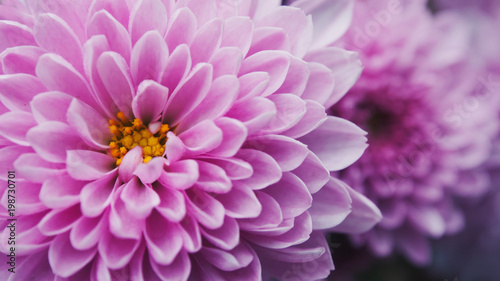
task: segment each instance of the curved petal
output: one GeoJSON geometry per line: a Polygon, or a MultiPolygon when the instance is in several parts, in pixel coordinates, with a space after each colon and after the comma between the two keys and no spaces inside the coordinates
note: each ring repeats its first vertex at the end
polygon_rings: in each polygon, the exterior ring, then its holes
{"type": "Polygon", "coordinates": [[[163,36],[166,31],[168,22],[167,19],[167,11],[161,0],[138,0],[135,4],[130,14],[129,24],[128,29],[131,35],[132,44],[134,45],[146,32],[152,30],[156,30],[163,36]]]}
{"type": "Polygon", "coordinates": [[[29,142],[26,137],[27,133],[31,128],[35,127],[37,123],[33,118],[32,114],[22,111],[12,111],[0,115],[0,134],[5,138],[17,144],[25,146],[29,146],[29,142]]]}
{"type": "Polygon", "coordinates": [[[153,184],[153,188],[158,195],[160,199],[159,205],[155,207],[156,211],[166,218],[169,222],[179,222],[185,217],[186,213],[186,208],[184,196],[181,192],[174,189],[168,188],[156,183],[157,184],[153,184]]]}
{"type": "Polygon", "coordinates": [[[105,154],[97,152],[86,150],[71,150],[67,152],[67,156],[66,163],[67,171],[74,179],[81,180],[94,180],[98,179],[102,177],[107,173],[113,170],[115,165],[115,160],[111,157],[105,154]]]}
{"type": "Polygon", "coordinates": [[[152,159],[147,163],[141,163],[134,172],[134,176],[135,175],[140,179],[142,183],[146,184],[150,184],[154,182],[159,179],[163,171],[163,169],[165,162],[165,158],[161,157],[155,157],[152,159]]]}
{"type": "Polygon", "coordinates": [[[194,65],[201,62],[208,62],[212,56],[219,47],[221,43],[221,39],[223,30],[223,24],[221,19],[215,18],[205,24],[199,28],[192,41],[190,45],[191,56],[193,64],[194,65]]]}
{"type": "Polygon", "coordinates": [[[121,163],[118,167],[119,175],[120,181],[121,179],[125,183],[129,181],[134,177],[134,173],[139,165],[141,164],[143,160],[142,147],[138,146],[136,147],[135,147],[129,151],[127,153],[122,159],[121,163]]]}
{"type": "Polygon", "coordinates": [[[181,80],[183,80],[187,75],[191,68],[192,64],[188,45],[183,44],[176,47],[173,51],[168,59],[165,69],[162,72],[160,76],[160,81],[162,85],[166,87],[171,91],[175,90],[178,86],[181,80]]]}
{"type": "Polygon", "coordinates": [[[194,37],[195,33],[197,29],[197,18],[190,9],[184,7],[179,9],[172,15],[172,19],[168,30],[166,34],[165,39],[169,48],[175,48],[184,44],[189,44],[194,37]]]}
{"type": "Polygon", "coordinates": [[[14,167],[19,174],[25,179],[32,182],[39,183],[43,183],[46,179],[63,175],[65,172],[64,165],[57,163],[52,163],[44,160],[39,156],[35,153],[24,153],[15,160],[14,167]]]}
{"type": "Polygon", "coordinates": [[[187,152],[191,155],[198,155],[206,153],[216,148],[221,144],[223,135],[221,129],[215,125],[213,121],[208,120],[204,120],[180,134],[179,137],[187,148],[187,152]]]}
{"type": "Polygon", "coordinates": [[[23,73],[33,75],[35,75],[35,70],[37,62],[39,57],[45,53],[45,50],[39,47],[33,46],[16,46],[8,49],[3,52],[0,58],[0,69],[3,69],[4,74],[8,74],[23,73]]]}
{"type": "Polygon", "coordinates": [[[160,203],[160,199],[157,193],[149,186],[142,184],[139,180],[135,179],[136,180],[131,180],[127,183],[126,183],[124,188],[120,195],[120,199],[121,198],[125,204],[125,208],[129,211],[129,213],[140,219],[144,219],[150,215],[154,207],[158,206],[160,203]]]}
{"type": "Polygon", "coordinates": [[[68,208],[60,210],[60,209],[53,210],[44,216],[37,226],[41,233],[48,236],[59,235],[69,230],[76,221],[82,216],[79,204],[77,204],[68,208]]]}
{"type": "Polygon", "coordinates": [[[86,144],[95,149],[100,150],[107,149],[109,142],[112,136],[108,128],[108,123],[104,117],[89,106],[78,100],[74,99],[71,103],[67,111],[67,120],[74,130],[75,129],[86,144]]]}
{"type": "Polygon", "coordinates": [[[146,220],[144,235],[149,252],[155,262],[164,265],[168,265],[172,263],[182,248],[182,240],[181,231],[178,224],[170,222],[157,212],[155,210],[146,220]]]}
{"type": "Polygon", "coordinates": [[[16,22],[4,20],[0,20],[0,32],[1,36],[0,45],[0,52],[2,52],[6,49],[11,47],[15,47],[21,45],[26,45],[37,46],[33,36],[31,29],[25,25],[16,22]]]}
{"type": "Polygon", "coordinates": [[[161,175],[158,181],[167,187],[171,187],[178,190],[183,190],[189,188],[198,180],[199,176],[199,171],[197,162],[193,160],[181,160],[168,165],[164,168],[165,172],[161,175]]]}
{"type": "Polygon", "coordinates": [[[45,91],[45,87],[37,77],[28,74],[21,73],[17,74],[5,75],[0,75],[0,100],[4,106],[13,111],[17,110],[30,111],[30,107],[29,104],[31,100],[39,94],[45,91]]]}
{"type": "Polygon", "coordinates": [[[293,170],[293,173],[301,179],[305,183],[311,194],[313,194],[320,190],[330,179],[330,175],[329,171],[325,168],[323,164],[315,154],[309,153],[303,163],[297,168],[293,170]]]}
{"type": "Polygon", "coordinates": [[[168,48],[162,36],[155,30],[145,33],[136,43],[133,48],[130,64],[132,77],[136,86],[145,80],[151,80],[158,81],[161,73],[166,66],[168,58],[168,48]]]}
{"type": "Polygon", "coordinates": [[[125,239],[118,238],[109,233],[106,234],[99,242],[98,247],[100,256],[104,261],[107,267],[111,269],[118,269],[128,264],[132,258],[132,257],[139,246],[141,240],[137,240],[125,239]]]}
{"type": "Polygon", "coordinates": [[[236,119],[242,122],[246,126],[248,131],[248,135],[252,135],[256,133],[269,124],[274,117],[277,113],[276,105],[267,98],[259,97],[255,97],[237,103],[233,105],[226,115],[228,117],[236,119]]]}
{"type": "Polygon", "coordinates": [[[40,201],[44,203],[44,205],[50,208],[64,208],[69,207],[79,202],[80,200],[79,196],[85,183],[81,181],[77,181],[73,179],[67,175],[62,175],[64,176],[55,177],[47,179],[43,184],[39,195],[40,201]]]}
{"type": "Polygon", "coordinates": [[[291,173],[284,173],[283,176],[279,182],[263,190],[267,194],[272,196],[280,205],[283,213],[283,218],[286,219],[296,217],[304,212],[312,206],[313,199],[306,186],[298,177],[291,173]]]}
{"type": "Polygon", "coordinates": [[[305,101],[295,95],[291,94],[281,94],[277,95],[271,95],[268,99],[272,101],[276,105],[277,112],[273,119],[272,118],[267,126],[263,128],[262,132],[265,134],[277,134],[289,129],[298,123],[305,114],[307,110],[305,101]]]}
{"type": "Polygon", "coordinates": [[[33,116],[38,123],[41,123],[47,121],[56,121],[64,123],[68,122],[67,121],[67,111],[74,97],[64,93],[60,92],[47,92],[36,95],[30,103],[33,116]]]}
{"type": "Polygon", "coordinates": [[[339,225],[351,212],[352,200],[348,193],[344,184],[338,180],[331,178],[329,182],[313,196],[314,205],[308,210],[312,217],[313,225],[313,229],[327,229],[339,225]]]}
{"type": "Polygon", "coordinates": [[[225,211],[223,205],[213,197],[205,192],[195,189],[189,189],[185,191],[186,193],[186,199],[189,212],[198,222],[207,228],[211,229],[215,229],[221,227],[224,221],[225,211]]]}
{"type": "Polygon", "coordinates": [[[72,245],[69,238],[69,234],[62,234],[64,235],[59,235],[53,240],[49,249],[48,255],[48,259],[51,267],[54,273],[62,277],[68,277],[76,273],[90,262],[95,255],[96,251],[96,248],[93,248],[83,251],[75,249],[72,245]]]}
{"type": "Polygon", "coordinates": [[[265,153],[261,151],[252,149],[241,149],[236,156],[237,157],[249,163],[252,167],[253,171],[253,175],[250,177],[241,181],[240,182],[250,187],[251,189],[256,190],[262,189],[273,184],[277,182],[281,179],[282,175],[282,171],[278,163],[272,157],[265,153]]]}
{"type": "Polygon", "coordinates": [[[224,27],[222,36],[221,47],[237,47],[241,52],[242,57],[246,57],[252,41],[253,26],[254,24],[252,20],[246,17],[239,16],[235,16],[229,18],[224,21],[224,27]]]}
{"type": "Polygon", "coordinates": [[[181,251],[172,262],[168,265],[162,265],[153,261],[151,265],[154,271],[162,280],[181,281],[185,281],[189,278],[191,271],[191,262],[189,256],[185,251],[181,251]]]}
{"type": "Polygon", "coordinates": [[[214,230],[206,229],[202,228],[203,237],[207,239],[211,243],[219,248],[223,249],[228,251],[233,249],[237,246],[240,241],[240,230],[238,224],[236,220],[227,216],[226,216],[223,224],[221,227],[214,230]]]}
{"type": "Polygon", "coordinates": [[[133,98],[132,103],[132,109],[135,117],[140,119],[144,124],[148,124],[159,119],[162,112],[168,99],[169,89],[161,85],[154,81],[150,80],[144,80],[139,86],[137,91],[137,95],[133,98]]]}
{"type": "Polygon", "coordinates": [[[220,166],[216,165],[203,161],[197,161],[199,169],[199,176],[198,180],[195,185],[198,189],[211,193],[221,194],[229,192],[232,186],[231,181],[224,170],[220,166]]]}
{"type": "Polygon", "coordinates": [[[111,202],[114,192],[115,188],[115,184],[117,176],[116,173],[110,173],[95,181],[90,182],[83,187],[80,194],[80,201],[82,213],[87,217],[94,217],[98,216],[108,207],[111,202]]]}
{"type": "Polygon", "coordinates": [[[253,191],[248,187],[243,184],[236,182],[228,193],[218,195],[217,200],[223,204],[225,208],[227,217],[230,217],[240,219],[256,218],[260,215],[263,208],[261,204],[253,191]]]}

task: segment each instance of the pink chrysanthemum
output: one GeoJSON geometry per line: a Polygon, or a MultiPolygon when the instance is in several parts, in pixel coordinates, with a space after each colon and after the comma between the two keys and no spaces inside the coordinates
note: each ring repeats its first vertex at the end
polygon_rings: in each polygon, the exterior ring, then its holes
{"type": "MultiPolygon", "coordinates": [[[[0,99],[2,104],[0,120],[2,216],[7,217],[7,169],[16,173],[16,273],[8,277],[14,280],[53,280],[188,280],[315,280],[327,276],[333,267],[328,246],[320,230],[329,229],[357,232],[367,230],[380,219],[380,213],[372,203],[329,174],[346,167],[358,159],[366,147],[365,132],[344,119],[326,116],[325,109],[342,97],[358,76],[361,66],[355,54],[340,49],[320,47],[336,39],[313,41],[313,21],[301,9],[279,6],[280,1],[139,0],[49,1],[26,0],[26,7],[17,0],[0,7],[0,99]]],[[[9,253],[8,240],[1,238],[2,252],[9,253]]],[[[349,10],[336,9],[339,18],[349,10]]],[[[339,30],[345,30],[348,23],[340,22],[339,30]]],[[[4,229],[3,238],[9,236],[9,229],[4,229]]]]}
{"type": "Polygon", "coordinates": [[[352,237],[356,244],[366,244],[377,256],[387,256],[397,247],[418,265],[429,261],[430,253],[427,240],[456,232],[463,228],[463,215],[453,202],[454,196],[478,196],[487,189],[489,179],[486,171],[478,168],[488,157],[497,125],[493,97],[483,85],[490,78],[478,74],[481,66],[469,53],[469,33],[466,25],[454,16],[444,13],[434,17],[425,9],[424,2],[384,1],[360,1],[356,3],[353,24],[341,41],[341,46],[358,51],[365,68],[359,81],[353,88],[332,110],[340,116],[353,121],[368,132],[370,147],[358,162],[341,173],[342,179],[374,201],[382,211],[383,219],[372,231],[352,237]]]}

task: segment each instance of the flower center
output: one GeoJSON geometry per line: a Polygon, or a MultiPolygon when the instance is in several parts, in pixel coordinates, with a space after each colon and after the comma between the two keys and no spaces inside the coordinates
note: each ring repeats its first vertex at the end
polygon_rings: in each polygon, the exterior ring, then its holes
{"type": "Polygon", "coordinates": [[[147,163],[154,157],[162,156],[165,150],[165,144],[167,140],[166,134],[169,130],[169,126],[166,124],[150,124],[149,128],[145,126],[141,120],[136,118],[132,122],[127,118],[123,112],[118,112],[116,116],[118,120],[110,119],[108,128],[113,135],[109,144],[111,156],[116,159],[116,165],[120,165],[127,152],[137,146],[141,146],[143,154],[143,162],[147,163]]]}

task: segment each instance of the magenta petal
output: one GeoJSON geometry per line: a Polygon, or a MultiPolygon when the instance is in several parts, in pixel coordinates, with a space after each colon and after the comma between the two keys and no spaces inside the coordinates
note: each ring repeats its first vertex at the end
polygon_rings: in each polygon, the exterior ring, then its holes
{"type": "Polygon", "coordinates": [[[161,0],[138,0],[135,4],[130,14],[129,24],[128,29],[131,35],[132,44],[134,45],[139,39],[145,33],[150,30],[157,30],[162,36],[165,34],[167,27],[167,13],[166,9],[161,0]]]}
{"type": "Polygon", "coordinates": [[[334,78],[332,71],[321,63],[311,62],[308,66],[310,73],[306,88],[300,98],[306,99],[313,100],[321,104],[326,103],[332,94],[334,90],[335,85],[334,78]]]}
{"type": "Polygon", "coordinates": [[[154,261],[151,264],[152,267],[155,273],[164,280],[179,281],[183,281],[188,280],[191,272],[191,262],[189,256],[185,251],[181,251],[172,262],[168,265],[163,265],[159,264],[154,261]]]}
{"type": "Polygon", "coordinates": [[[58,235],[65,232],[71,228],[72,226],[82,215],[80,211],[80,206],[77,204],[65,209],[60,210],[56,209],[46,214],[37,226],[39,228],[40,232],[47,236],[58,235]]]}
{"type": "Polygon", "coordinates": [[[109,148],[108,143],[112,136],[108,128],[108,123],[105,118],[91,107],[76,99],[74,99],[69,106],[67,113],[67,121],[78,133],[86,144],[95,149],[101,150],[109,148]]]}
{"type": "Polygon", "coordinates": [[[65,123],[67,122],[67,111],[74,97],[64,93],[60,92],[47,92],[36,95],[31,102],[31,108],[33,116],[38,123],[41,123],[47,121],[57,121],[65,123]]]}
{"type": "Polygon", "coordinates": [[[214,54],[210,59],[209,62],[214,68],[214,78],[216,78],[225,75],[236,75],[239,71],[243,58],[241,52],[241,50],[235,47],[225,47],[217,50],[214,54]]]}
{"type": "MultiPolygon", "coordinates": [[[[12,169],[13,164],[19,156],[24,155],[22,154],[33,152],[31,148],[22,146],[17,146],[13,145],[11,146],[7,146],[0,148],[0,155],[3,155],[0,159],[0,170],[4,171],[8,171],[12,169]]],[[[8,173],[4,173],[4,175],[0,175],[0,179],[3,180],[7,181],[8,179],[8,173]]]]}
{"type": "Polygon", "coordinates": [[[83,217],[78,220],[75,224],[71,230],[70,235],[70,239],[72,246],[76,249],[81,250],[85,250],[89,249],[94,248],[107,230],[106,220],[102,215],[101,217],[91,218],[83,217]]]}
{"type": "Polygon", "coordinates": [[[66,175],[63,176],[55,177],[47,179],[43,184],[39,195],[40,201],[44,203],[44,205],[50,208],[65,208],[74,205],[80,201],[79,195],[84,185],[85,182],[77,181],[66,175]]]}
{"type": "Polygon", "coordinates": [[[158,263],[164,265],[168,265],[172,263],[182,247],[182,238],[178,224],[170,222],[167,220],[157,212],[154,212],[147,218],[144,235],[149,252],[154,260],[158,263]]]}
{"type": "Polygon", "coordinates": [[[313,199],[314,203],[308,212],[312,215],[313,227],[315,229],[327,229],[339,225],[351,212],[351,203],[352,201],[346,189],[345,184],[338,180],[332,178],[323,188],[313,195],[313,199]]]}
{"type": "Polygon", "coordinates": [[[83,214],[87,217],[95,217],[100,215],[107,207],[110,204],[112,196],[114,192],[116,179],[117,176],[116,173],[110,173],[95,181],[90,182],[83,187],[80,194],[81,209],[83,214]]]}
{"type": "Polygon", "coordinates": [[[290,41],[286,33],[282,28],[272,27],[264,26],[266,27],[261,27],[255,28],[250,49],[247,56],[264,51],[269,50],[280,50],[290,52],[291,48],[290,41]]]}
{"type": "Polygon", "coordinates": [[[85,79],[70,63],[60,56],[52,53],[42,55],[39,59],[36,69],[36,74],[48,90],[59,91],[73,96],[93,107],[98,108],[93,97],[90,87],[85,79]]]}
{"type": "Polygon", "coordinates": [[[229,251],[222,250],[217,248],[208,247],[204,247],[201,252],[204,258],[216,267],[224,271],[232,271],[240,269],[245,267],[249,265],[253,259],[253,255],[248,248],[244,243],[241,243],[233,249],[229,251]]]}
{"type": "Polygon", "coordinates": [[[265,135],[252,138],[247,142],[249,146],[264,152],[271,156],[280,166],[283,171],[290,171],[300,166],[309,153],[308,147],[299,141],[280,135],[265,135]]]}
{"type": "Polygon", "coordinates": [[[408,215],[409,222],[415,226],[418,229],[424,232],[433,237],[438,238],[445,234],[446,230],[446,223],[442,215],[438,210],[433,207],[425,206],[410,206],[410,209],[408,215]]]}
{"type": "Polygon", "coordinates": [[[169,221],[174,222],[179,222],[185,217],[186,213],[185,199],[182,193],[174,189],[169,188],[165,187],[160,184],[153,184],[153,187],[160,199],[160,203],[155,209],[163,216],[169,221]]]}
{"type": "Polygon", "coordinates": [[[307,84],[310,77],[310,71],[308,68],[308,64],[304,61],[295,57],[290,57],[290,66],[285,80],[282,85],[277,91],[276,93],[287,93],[292,94],[297,96],[301,96],[305,89],[307,84]]]}
{"type": "Polygon", "coordinates": [[[204,157],[199,159],[201,160],[214,164],[222,168],[225,172],[228,178],[232,180],[232,181],[246,179],[252,176],[253,172],[252,166],[248,163],[240,159],[236,158],[212,158],[204,157]]]}
{"type": "Polygon", "coordinates": [[[212,0],[205,0],[207,1],[199,0],[190,0],[184,5],[187,7],[193,12],[196,17],[198,21],[199,26],[201,26],[211,19],[217,17],[216,12],[216,1],[212,0]]]}
{"type": "MultiPolygon", "coordinates": [[[[368,231],[382,219],[382,214],[376,205],[362,194],[356,191],[347,185],[343,184],[352,200],[351,207],[352,211],[343,222],[338,225],[332,229],[336,232],[351,233],[362,233],[368,231]]],[[[314,217],[313,219],[313,225],[314,223],[314,217]]]]}
{"type": "Polygon", "coordinates": [[[147,184],[153,183],[154,182],[159,179],[163,171],[163,167],[165,163],[165,158],[161,157],[155,157],[147,163],[141,163],[134,172],[134,176],[135,175],[140,179],[142,183],[147,184]]]}
{"type": "Polygon", "coordinates": [[[191,56],[193,64],[194,65],[201,62],[208,62],[211,57],[220,46],[223,27],[222,21],[217,18],[208,22],[199,28],[192,41],[190,45],[191,56]]]}
{"type": "Polygon", "coordinates": [[[219,228],[214,230],[206,229],[202,228],[202,232],[204,237],[213,244],[218,247],[224,250],[232,250],[237,246],[240,241],[240,230],[237,221],[234,219],[226,216],[223,225],[219,228]]]}
{"type": "Polygon", "coordinates": [[[327,118],[327,113],[326,115],[325,109],[322,105],[314,101],[310,100],[306,100],[306,113],[298,123],[294,126],[281,134],[288,136],[292,138],[297,138],[305,135],[312,131],[322,124],[327,118]]]}
{"type": "Polygon", "coordinates": [[[17,46],[17,47],[6,49],[2,54],[0,58],[0,69],[3,68],[4,74],[8,74],[23,73],[33,75],[35,75],[35,70],[38,59],[45,52],[42,48],[33,46],[17,46]]]}
{"type": "Polygon", "coordinates": [[[83,66],[81,58],[82,50],[82,46],[77,36],[72,29],[62,18],[54,14],[45,13],[38,16],[35,22],[34,30],[33,30],[35,39],[39,46],[51,52],[59,55],[66,59],[76,69],[83,74],[83,66]]]}
{"type": "Polygon", "coordinates": [[[350,165],[360,158],[367,146],[366,141],[365,132],[349,121],[335,117],[329,116],[327,120],[315,130],[300,139],[302,143],[307,144],[309,149],[319,157],[327,169],[331,171],[335,171],[343,169],[350,165]]]}
{"type": "Polygon", "coordinates": [[[193,160],[183,160],[181,161],[175,162],[165,167],[165,171],[160,177],[158,181],[167,187],[171,187],[178,190],[182,190],[186,189],[190,187],[198,180],[199,176],[199,171],[197,162],[193,160]]]}
{"type": "Polygon", "coordinates": [[[235,104],[231,108],[225,116],[236,119],[240,121],[247,127],[248,131],[248,135],[252,135],[256,133],[269,124],[269,122],[273,119],[277,112],[276,106],[273,102],[266,98],[258,97],[254,97],[235,104]]]}
{"type": "Polygon", "coordinates": [[[240,219],[257,218],[261,213],[263,207],[257,198],[255,194],[250,188],[243,184],[236,182],[233,186],[230,192],[226,194],[222,194],[217,196],[217,200],[223,204],[226,210],[226,215],[230,217],[240,219]]]}
{"type": "Polygon", "coordinates": [[[11,110],[17,110],[30,111],[29,103],[36,95],[40,93],[45,91],[45,87],[37,77],[27,74],[18,73],[20,74],[2,75],[0,77],[0,89],[2,89],[0,93],[0,100],[5,106],[11,110]]]}
{"type": "Polygon", "coordinates": [[[239,16],[235,16],[227,19],[224,23],[224,29],[223,31],[221,47],[236,47],[241,50],[241,54],[244,58],[246,56],[250,47],[251,42],[252,42],[253,22],[252,20],[246,17],[239,16]]]}
{"type": "Polygon", "coordinates": [[[45,161],[41,157],[34,153],[23,153],[14,163],[15,168],[23,178],[29,181],[37,183],[43,183],[47,179],[56,176],[60,176],[65,173],[64,166],[60,164],[53,163],[45,161]]]}
{"type": "Polygon", "coordinates": [[[255,193],[262,207],[262,211],[258,217],[249,219],[243,219],[239,220],[239,224],[240,228],[247,230],[264,229],[271,229],[275,228],[280,225],[283,221],[283,216],[280,205],[278,203],[273,197],[263,192],[256,191],[255,193]]]}
{"type": "Polygon", "coordinates": [[[124,182],[128,182],[129,181],[134,177],[134,173],[137,168],[142,162],[143,160],[142,147],[138,146],[135,147],[129,151],[127,153],[122,159],[122,161],[118,168],[120,180],[124,182]]]}
{"type": "Polygon", "coordinates": [[[297,168],[292,172],[297,176],[305,183],[309,190],[311,194],[313,194],[320,190],[330,179],[330,175],[329,171],[325,168],[323,164],[315,154],[309,153],[303,163],[297,168]]]}
{"type": "Polygon", "coordinates": [[[270,156],[262,151],[250,149],[241,149],[236,156],[242,159],[247,162],[252,166],[253,172],[253,176],[243,180],[241,182],[250,187],[251,189],[256,190],[262,189],[266,187],[279,181],[282,175],[282,171],[278,163],[270,156]]]}
{"type": "Polygon", "coordinates": [[[242,64],[240,71],[240,75],[246,74],[252,72],[267,72],[270,76],[270,83],[267,88],[263,95],[263,96],[267,96],[273,93],[280,88],[285,80],[290,64],[289,56],[286,52],[276,51],[262,51],[251,56],[245,59],[242,64]]]}
{"type": "Polygon", "coordinates": [[[246,74],[239,77],[240,85],[238,96],[238,101],[242,101],[253,97],[260,96],[267,88],[269,84],[270,80],[270,76],[265,72],[253,72],[246,74]]]}
{"type": "Polygon", "coordinates": [[[197,19],[193,13],[187,7],[183,7],[175,11],[175,12],[172,16],[170,26],[165,37],[168,46],[180,46],[183,44],[189,44],[192,40],[197,29],[197,19]]]}
{"type": "Polygon", "coordinates": [[[207,95],[211,85],[212,77],[212,66],[208,64],[197,64],[188,77],[184,79],[171,95],[164,110],[163,121],[173,126],[176,125],[199,104],[207,95]]]}
{"type": "Polygon", "coordinates": [[[168,132],[167,133],[167,141],[165,145],[165,155],[167,159],[170,163],[172,163],[176,162],[183,157],[187,150],[187,148],[180,138],[177,136],[171,131],[170,131],[168,132]]]}
{"type": "Polygon", "coordinates": [[[121,239],[116,237],[109,233],[99,241],[98,247],[100,255],[103,259],[107,267],[111,269],[117,269],[122,267],[128,264],[140,244],[141,240],[121,239]]]}
{"type": "Polygon", "coordinates": [[[27,141],[31,144],[32,148],[44,159],[51,162],[60,163],[65,163],[67,156],[66,154],[67,150],[72,150],[80,148],[85,148],[86,146],[78,134],[69,126],[63,123],[55,121],[47,121],[29,130],[26,136],[27,141]]]}
{"type": "Polygon", "coordinates": [[[155,30],[146,32],[137,42],[133,48],[132,53],[131,62],[130,62],[132,77],[136,85],[147,79],[158,81],[160,77],[160,74],[164,69],[167,63],[168,55],[169,50],[162,36],[155,30]]]}
{"type": "Polygon", "coordinates": [[[48,259],[51,267],[54,273],[62,277],[69,277],[77,272],[90,262],[95,255],[96,251],[96,248],[90,249],[83,251],[75,249],[71,244],[68,233],[62,235],[58,235],[51,244],[48,254],[48,259]]]}
{"type": "Polygon", "coordinates": [[[25,146],[29,146],[29,142],[26,138],[27,133],[32,127],[36,126],[36,122],[33,118],[32,114],[22,111],[13,111],[0,115],[0,134],[5,138],[17,144],[25,146]]]}
{"type": "Polygon", "coordinates": [[[240,122],[234,119],[223,117],[215,120],[215,124],[222,130],[223,135],[223,139],[221,144],[215,149],[208,154],[221,157],[231,157],[235,155],[240,149],[242,145],[246,139],[247,135],[247,130],[245,126],[240,122]]]}
{"type": "Polygon", "coordinates": [[[190,127],[206,119],[213,120],[217,117],[224,115],[231,106],[236,98],[239,87],[239,82],[237,78],[233,76],[223,76],[214,80],[210,89],[207,95],[199,105],[185,117],[179,125],[179,129],[181,132],[190,127]]]}
{"type": "Polygon", "coordinates": [[[131,180],[127,183],[126,183],[124,188],[120,195],[120,199],[121,198],[125,204],[125,208],[133,215],[140,219],[143,219],[149,216],[154,207],[158,206],[160,203],[160,199],[158,195],[151,187],[140,182],[139,180],[135,179],[136,180],[131,180]]]}
{"type": "Polygon", "coordinates": [[[21,45],[28,45],[35,46],[36,44],[31,29],[24,25],[17,22],[2,20],[0,20],[0,34],[10,34],[9,40],[2,39],[0,42],[0,52],[2,52],[6,49],[11,47],[15,47],[21,45]]]}
{"type": "Polygon", "coordinates": [[[131,106],[133,95],[135,91],[132,84],[132,80],[127,62],[119,54],[112,52],[104,52],[97,61],[97,70],[105,88],[116,105],[127,117],[132,117],[131,106]]]}
{"type": "Polygon", "coordinates": [[[221,129],[215,125],[213,121],[206,120],[199,123],[185,131],[180,134],[179,137],[187,148],[187,152],[191,155],[197,155],[206,153],[216,148],[221,144],[223,135],[221,129]]]}
{"type": "Polygon", "coordinates": [[[189,212],[198,222],[207,228],[211,229],[215,229],[221,227],[223,223],[225,214],[224,206],[218,201],[213,197],[205,192],[195,189],[189,189],[185,191],[186,193],[186,199],[189,212]]]}
{"type": "Polygon", "coordinates": [[[169,89],[176,89],[182,79],[185,78],[191,68],[191,60],[188,45],[183,44],[176,47],[168,59],[166,67],[161,74],[160,77],[161,84],[169,89]]]}
{"type": "Polygon", "coordinates": [[[67,152],[67,158],[66,163],[67,171],[74,179],[81,180],[93,180],[98,179],[102,177],[107,173],[114,169],[115,163],[114,158],[102,153],[92,151],[82,150],[72,150],[67,152]]]}
{"type": "Polygon", "coordinates": [[[89,15],[93,15],[98,12],[102,10],[106,10],[108,12],[124,26],[128,26],[129,15],[129,11],[126,0],[100,0],[98,1],[94,1],[90,7],[89,11],[89,15]]]}
{"type": "Polygon", "coordinates": [[[157,121],[159,118],[166,104],[169,92],[169,89],[151,80],[144,80],[139,86],[136,95],[132,101],[132,108],[135,117],[140,119],[144,124],[148,124],[153,121],[157,121]]]}
{"type": "Polygon", "coordinates": [[[112,196],[113,196],[111,203],[111,210],[109,214],[109,218],[110,232],[115,236],[120,238],[129,239],[140,240],[144,227],[144,219],[138,219],[126,209],[124,202],[119,198],[124,187],[122,184],[118,189],[112,196]]]}
{"type": "Polygon", "coordinates": [[[220,194],[229,192],[232,186],[231,181],[228,177],[226,173],[222,168],[217,165],[212,164],[204,161],[197,161],[199,169],[199,177],[197,183],[194,185],[199,189],[207,192],[220,194]]]}
{"type": "Polygon", "coordinates": [[[201,249],[202,245],[201,237],[200,228],[197,221],[188,214],[181,223],[182,228],[183,246],[188,252],[193,253],[197,252],[201,249]]]}
{"type": "Polygon", "coordinates": [[[89,38],[93,36],[100,35],[104,35],[108,42],[110,50],[118,53],[128,61],[130,60],[131,53],[131,49],[130,36],[127,31],[125,27],[118,22],[108,11],[102,10],[94,14],[87,24],[87,33],[89,38]]]}
{"type": "Polygon", "coordinates": [[[271,95],[268,99],[272,101],[276,105],[277,112],[273,119],[271,119],[269,123],[262,131],[265,134],[277,134],[287,130],[297,124],[306,113],[306,102],[300,98],[295,95],[289,94],[280,94],[278,95],[271,95]]]}
{"type": "Polygon", "coordinates": [[[312,204],[312,197],[304,183],[296,176],[291,173],[284,173],[283,176],[279,182],[263,190],[265,192],[273,197],[278,202],[282,209],[284,219],[296,217],[306,211],[312,204]]]}

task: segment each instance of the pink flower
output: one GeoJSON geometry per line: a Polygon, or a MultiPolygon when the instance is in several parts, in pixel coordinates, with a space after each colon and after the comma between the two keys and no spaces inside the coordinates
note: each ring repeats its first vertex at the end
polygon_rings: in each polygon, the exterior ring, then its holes
{"type": "MultiPolygon", "coordinates": [[[[366,148],[365,132],[344,119],[326,116],[325,109],[342,97],[362,70],[356,55],[341,49],[321,47],[334,39],[313,43],[311,18],[298,8],[280,7],[278,1],[139,0],[49,1],[27,1],[26,8],[16,0],[0,7],[0,18],[1,52],[0,99],[2,103],[0,122],[2,166],[2,217],[9,217],[6,202],[8,190],[6,182],[7,170],[14,170],[17,178],[16,225],[16,280],[64,278],[72,280],[257,280],[275,278],[282,280],[314,280],[326,277],[333,268],[329,248],[321,231],[334,228],[339,231],[360,232],[368,229],[380,219],[380,212],[370,201],[329,174],[355,162],[366,148]]],[[[2,252],[9,253],[9,247],[2,238],[2,252]]],[[[338,9],[338,15],[350,11],[338,9]]]]}
{"type": "Polygon", "coordinates": [[[383,217],[381,223],[368,233],[352,236],[357,245],[366,245],[378,256],[387,256],[396,249],[403,252],[415,264],[425,264],[430,260],[429,238],[437,238],[460,231],[463,227],[463,214],[453,201],[456,196],[467,198],[481,195],[488,189],[489,179],[487,172],[480,167],[490,153],[492,139],[498,126],[494,97],[483,85],[490,79],[481,74],[482,65],[476,62],[469,48],[471,40],[467,25],[454,15],[446,13],[434,17],[426,10],[425,3],[387,0],[372,2],[360,1],[354,8],[353,24],[338,45],[360,52],[360,58],[365,68],[359,81],[341,101],[333,107],[333,112],[344,118],[351,120],[368,132],[370,146],[358,162],[340,173],[342,179],[372,200],[380,207],[383,217]]]}

